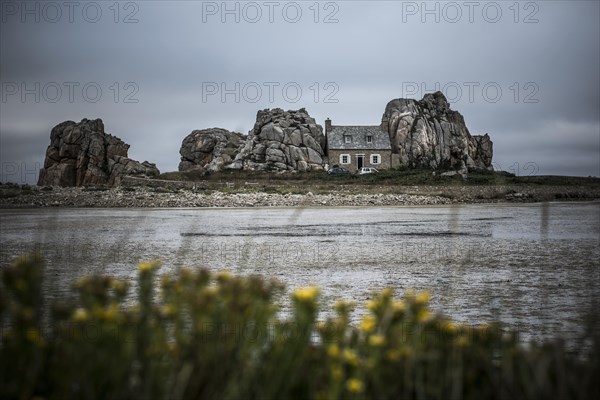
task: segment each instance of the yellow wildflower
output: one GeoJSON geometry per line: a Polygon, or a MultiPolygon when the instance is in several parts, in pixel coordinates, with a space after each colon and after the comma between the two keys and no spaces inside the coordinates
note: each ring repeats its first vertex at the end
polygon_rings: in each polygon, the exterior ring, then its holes
{"type": "Polygon", "coordinates": [[[374,330],[377,322],[375,317],[371,315],[366,315],[363,319],[360,325],[360,329],[365,332],[370,332],[374,330]]]}
{"type": "Polygon", "coordinates": [[[453,322],[447,322],[446,324],[445,322],[444,329],[445,331],[450,334],[453,334],[457,332],[458,328],[457,324],[453,322]]]}
{"type": "Polygon", "coordinates": [[[393,310],[397,313],[402,313],[406,310],[406,306],[405,302],[401,301],[394,301],[392,305],[393,310]]]}
{"type": "Polygon", "coordinates": [[[351,365],[356,366],[358,365],[358,358],[357,354],[353,351],[349,349],[345,349],[343,353],[343,358],[344,356],[345,361],[351,365]]]}
{"type": "Polygon", "coordinates": [[[327,352],[330,357],[335,358],[339,357],[340,353],[340,350],[337,344],[332,344],[328,346],[327,351],[327,352]]]}
{"type": "Polygon", "coordinates": [[[428,310],[424,309],[420,310],[419,310],[417,314],[417,321],[421,323],[426,322],[431,318],[431,314],[428,310]]]}
{"type": "Polygon", "coordinates": [[[168,317],[170,317],[176,314],[176,310],[177,310],[176,306],[172,304],[165,304],[161,309],[163,316],[168,317]]]}
{"type": "Polygon", "coordinates": [[[114,306],[112,306],[102,311],[101,316],[102,318],[107,321],[111,321],[115,319],[118,315],[118,307],[114,306]]]}
{"type": "Polygon", "coordinates": [[[307,288],[302,288],[298,289],[294,292],[293,297],[297,300],[303,302],[310,302],[314,301],[319,294],[319,289],[316,287],[305,287],[307,288]]]}
{"type": "Polygon", "coordinates": [[[126,282],[118,280],[115,280],[111,282],[111,286],[116,293],[116,294],[120,296],[124,296],[126,293],[128,288],[128,284],[126,282]]]}
{"type": "Polygon", "coordinates": [[[354,378],[350,378],[352,379],[347,380],[346,385],[347,390],[352,393],[358,393],[362,391],[363,389],[363,383],[361,380],[354,378]]]}
{"type": "Polygon", "coordinates": [[[376,347],[380,347],[384,345],[386,340],[384,336],[379,334],[376,334],[369,337],[369,344],[372,346],[376,347]]]}
{"type": "Polygon", "coordinates": [[[88,318],[88,314],[86,310],[81,308],[78,308],[73,314],[72,319],[78,322],[83,322],[87,320],[88,318]]]}
{"type": "Polygon", "coordinates": [[[416,304],[422,305],[427,303],[429,301],[430,297],[430,293],[428,291],[424,291],[422,292],[421,292],[417,295],[415,300],[416,304]]]}
{"type": "Polygon", "coordinates": [[[378,308],[378,304],[377,302],[373,300],[369,300],[367,303],[367,307],[370,311],[374,311],[378,308]]]}
{"type": "Polygon", "coordinates": [[[147,262],[143,262],[139,263],[137,268],[140,272],[145,273],[151,272],[156,269],[157,269],[159,265],[158,262],[154,261],[151,261],[147,262]]]}

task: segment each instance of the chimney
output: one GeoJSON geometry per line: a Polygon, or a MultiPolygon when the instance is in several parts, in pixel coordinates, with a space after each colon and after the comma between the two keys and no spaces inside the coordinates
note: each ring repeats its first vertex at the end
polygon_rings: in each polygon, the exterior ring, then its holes
{"type": "Polygon", "coordinates": [[[325,121],[325,133],[327,133],[331,132],[332,126],[331,121],[328,117],[325,121]]]}

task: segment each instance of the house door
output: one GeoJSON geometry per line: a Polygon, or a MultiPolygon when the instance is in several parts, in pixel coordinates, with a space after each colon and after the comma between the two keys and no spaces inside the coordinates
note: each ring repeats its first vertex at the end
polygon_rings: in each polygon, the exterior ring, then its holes
{"type": "Polygon", "coordinates": [[[357,155],[357,168],[360,170],[364,165],[364,155],[357,155]]]}

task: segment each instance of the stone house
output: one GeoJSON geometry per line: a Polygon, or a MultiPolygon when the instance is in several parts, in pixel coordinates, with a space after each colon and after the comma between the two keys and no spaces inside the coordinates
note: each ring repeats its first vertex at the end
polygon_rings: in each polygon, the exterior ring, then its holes
{"type": "Polygon", "coordinates": [[[358,170],[363,167],[371,167],[379,169],[389,169],[393,165],[391,145],[388,133],[379,126],[350,126],[332,125],[330,118],[325,121],[325,131],[326,137],[329,166],[338,165],[352,171],[358,170]]]}

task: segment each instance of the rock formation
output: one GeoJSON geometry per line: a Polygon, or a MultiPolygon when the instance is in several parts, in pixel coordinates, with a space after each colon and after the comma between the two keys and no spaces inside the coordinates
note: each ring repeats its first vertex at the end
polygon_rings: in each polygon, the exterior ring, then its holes
{"type": "Polygon", "coordinates": [[[279,108],[258,111],[255,126],[250,132],[245,145],[230,168],[273,171],[304,171],[314,169],[322,169],[326,143],[322,127],[309,115],[305,109],[284,111],[279,108]]]}
{"type": "Polygon", "coordinates": [[[247,137],[237,133],[218,128],[194,131],[184,139],[180,150],[181,158],[179,170],[201,169],[209,171],[216,171],[224,168],[267,171],[304,171],[312,169],[322,169],[326,143],[322,128],[304,109],[284,111],[278,108],[258,111],[255,125],[247,137]]]}
{"type": "Polygon", "coordinates": [[[410,99],[395,99],[388,103],[382,118],[381,127],[388,132],[392,146],[392,152],[399,154],[400,163],[413,168],[417,167],[434,168],[446,168],[464,171],[468,169],[490,169],[493,152],[492,142],[487,134],[480,136],[471,136],[465,124],[463,116],[459,112],[451,110],[445,96],[440,92],[436,92],[425,95],[421,101],[410,99]]]}
{"type": "Polygon", "coordinates": [[[38,186],[83,186],[103,184],[114,185],[119,183],[122,176],[128,175],[145,176],[154,176],[160,173],[156,166],[146,161],[142,163],[128,158],[128,150],[130,146],[115,136],[105,133],[103,123],[101,119],[92,120],[84,119],[80,122],[66,121],[55,126],[51,132],[51,142],[47,149],[44,165],[40,172],[38,186]]]}
{"type": "Polygon", "coordinates": [[[200,169],[208,171],[217,171],[222,169],[224,165],[230,165],[245,143],[245,138],[242,134],[219,128],[211,128],[213,129],[195,130],[184,139],[180,149],[181,161],[179,165],[179,171],[185,171],[193,169],[200,169]]]}

